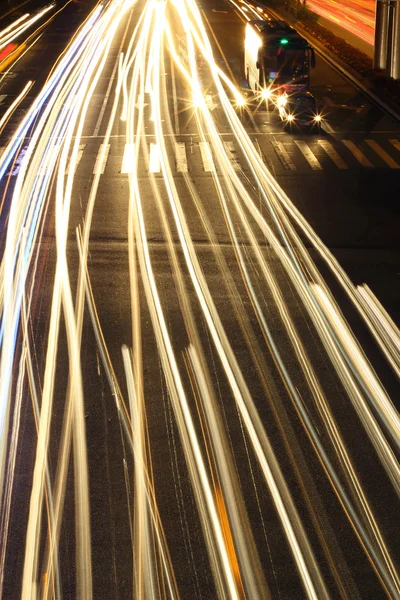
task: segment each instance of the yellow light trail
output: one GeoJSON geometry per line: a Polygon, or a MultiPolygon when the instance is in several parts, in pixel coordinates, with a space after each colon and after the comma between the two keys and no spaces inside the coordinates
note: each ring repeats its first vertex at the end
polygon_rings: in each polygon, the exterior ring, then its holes
{"type": "MultiPolygon", "coordinates": [[[[140,9],[133,0],[111,0],[96,6],[60,58],[0,158],[0,171],[16,158],[30,122],[36,121],[15,182],[0,273],[0,303],[2,314],[0,377],[1,426],[0,493],[5,536],[10,535],[9,524],[23,387],[28,382],[37,424],[37,439],[25,547],[22,599],[35,599],[39,586],[41,600],[51,600],[62,588],[59,552],[68,470],[73,459],[76,541],[76,598],[83,600],[94,598],[84,385],[81,360],[84,316],[87,308],[124,436],[133,455],[134,470],[127,477],[128,497],[133,496],[129,526],[132,533],[133,593],[140,600],[180,598],[157,501],[147,422],[147,384],[144,368],[144,331],[152,328],[189,475],[218,599],[235,600],[272,597],[272,584],[262,571],[260,555],[238,474],[213,374],[217,369],[207,360],[211,347],[224,381],[224,402],[234,404],[244,439],[261,474],[262,488],[271,501],[307,599],[322,600],[331,597],[307,518],[303,516],[269,436],[272,425],[263,422],[251,391],[254,374],[264,391],[268,389],[267,359],[273,364],[288,403],[292,404],[312,449],[384,591],[391,597],[400,598],[400,584],[395,562],[335,416],[329,384],[321,379],[292,307],[293,298],[279,282],[276,269],[286,277],[309,324],[314,328],[317,347],[341,384],[349,409],[359,420],[361,434],[368,437],[383,475],[400,496],[400,467],[393,448],[400,446],[400,419],[397,410],[362,349],[298,232],[311,242],[370,329],[396,375],[400,375],[400,332],[369,289],[356,287],[268,171],[234,109],[245,104],[244,98],[214,59],[211,43],[195,0],[150,0],[140,9]],[[126,227],[132,351],[121,341],[128,402],[123,397],[95,305],[96,290],[91,288],[89,263],[91,230],[103,177],[101,168],[93,172],[87,196],[84,221],[77,237],[80,269],[74,298],[70,264],[67,252],[71,210],[75,200],[75,172],[91,106],[118,34],[126,27],[115,69],[115,91],[98,158],[99,164],[105,164],[115,126],[124,128],[126,145],[123,169],[130,185],[126,227]],[[182,168],[183,191],[174,174],[171,150],[180,143],[172,124],[166,63],[173,62],[190,109],[191,124],[208,155],[218,217],[223,222],[236,262],[228,267],[204,207],[201,189],[182,168]],[[49,211],[55,211],[56,262],[44,364],[34,373],[29,322],[44,226],[49,211]],[[157,221],[161,226],[175,284],[177,314],[188,341],[183,358],[177,353],[150,245],[146,186],[150,186],[157,221]],[[221,279],[232,296],[233,312],[248,352],[248,368],[243,369],[234,340],[202,265],[192,229],[194,207],[213,251],[221,279]],[[58,365],[64,350],[68,363],[68,386],[64,393],[64,418],[57,456],[57,473],[51,482],[48,466],[58,365]],[[246,160],[248,172],[235,167],[224,144],[214,108],[246,160]],[[292,351],[288,359],[270,320],[266,298],[292,351]],[[308,392],[302,396],[292,374],[301,375],[308,392]],[[150,171],[145,182],[141,166],[143,157],[150,171]],[[66,328],[66,349],[61,346],[61,327],[66,328]],[[151,323],[143,321],[145,299],[151,323]],[[24,344],[19,355],[15,347],[20,335],[24,344]],[[239,277],[244,298],[236,298],[239,277]],[[45,535],[46,543],[42,561],[40,549],[45,535]],[[202,316],[204,335],[196,322],[202,316]],[[268,241],[269,255],[259,240],[268,241]],[[152,134],[150,152],[145,138],[152,134]]],[[[334,561],[347,554],[339,538],[332,549],[323,519],[307,498],[307,507],[321,544],[323,559],[330,568],[341,599],[357,586],[347,576],[341,581],[334,561]]],[[[0,33],[0,45],[23,32],[30,22],[27,15],[12,28],[0,33]]],[[[0,120],[1,128],[31,88],[30,81],[0,120]]],[[[284,409],[266,395],[277,417],[284,409]]],[[[266,543],[269,526],[259,508],[266,543]]],[[[295,472],[303,463],[291,452],[295,472]]]]}

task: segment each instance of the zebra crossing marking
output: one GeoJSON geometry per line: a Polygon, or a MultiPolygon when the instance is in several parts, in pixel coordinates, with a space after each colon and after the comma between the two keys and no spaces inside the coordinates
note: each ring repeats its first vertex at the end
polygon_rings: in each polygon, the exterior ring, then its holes
{"type": "Polygon", "coordinates": [[[227,141],[229,142],[224,142],[224,147],[228,157],[233,166],[234,170],[241,170],[241,166],[239,161],[237,157],[237,154],[235,146],[233,141],[227,141]]]}
{"type": "Polygon", "coordinates": [[[399,169],[400,165],[378,144],[375,140],[370,139],[366,139],[365,141],[382,159],[390,168],[395,169],[399,169]]]}
{"type": "Polygon", "coordinates": [[[348,166],[343,159],[336,150],[331,143],[326,140],[318,140],[318,144],[322,147],[337,167],[341,170],[348,169],[348,166]]]}
{"type": "Polygon", "coordinates": [[[314,170],[322,170],[323,168],[321,164],[315,155],[305,141],[301,140],[295,140],[295,145],[299,148],[307,162],[309,163],[310,167],[314,170]]]}
{"type": "Polygon", "coordinates": [[[215,171],[215,167],[211,151],[210,144],[207,142],[199,142],[199,146],[202,158],[204,171],[209,172],[215,171]]]}
{"type": "Polygon", "coordinates": [[[150,173],[159,173],[160,171],[160,157],[159,146],[156,144],[151,143],[150,146],[149,170],[150,173]]]}
{"type": "Polygon", "coordinates": [[[134,148],[134,143],[126,143],[124,149],[123,159],[122,163],[121,172],[123,174],[133,174],[135,165],[134,148]]]}
{"type": "Polygon", "coordinates": [[[353,155],[363,167],[370,168],[374,168],[374,166],[364,154],[355,144],[355,143],[350,140],[342,140],[342,142],[350,151],[353,155]]]}
{"type": "Polygon", "coordinates": [[[273,140],[271,143],[277,155],[284,167],[286,169],[294,171],[297,169],[290,156],[286,148],[282,142],[277,141],[273,140]]]}
{"type": "MultiPolygon", "coordinates": [[[[80,144],[78,148],[78,150],[74,166],[74,174],[81,160],[86,144],[80,144]]],[[[67,175],[69,175],[71,170],[71,158],[73,157],[69,157],[68,163],[67,166],[65,173],[67,175]]]]}
{"type": "Polygon", "coordinates": [[[175,146],[176,168],[177,172],[188,172],[188,168],[186,152],[186,146],[184,142],[175,142],[175,146]]]}
{"type": "MultiPolygon", "coordinates": [[[[273,140],[269,140],[284,169],[296,172],[300,167],[296,166],[293,156],[293,145],[298,148],[310,167],[314,170],[323,170],[323,166],[306,141],[302,140],[294,140],[289,143],[273,140]]],[[[337,140],[333,143],[324,139],[319,139],[315,141],[328,156],[339,170],[348,170],[351,166],[343,158],[336,148],[342,143],[356,159],[361,166],[371,169],[376,167],[352,140],[337,140]]],[[[135,144],[127,142],[124,146],[120,174],[133,174],[136,169],[135,156],[135,144]]],[[[186,142],[174,142],[176,173],[188,173],[189,169],[186,142]]],[[[392,169],[400,169],[400,161],[396,161],[379,143],[372,139],[365,139],[366,144],[392,169]]],[[[104,174],[106,168],[111,146],[110,144],[100,144],[93,169],[93,174],[104,174]]],[[[213,158],[211,146],[208,142],[199,142],[198,146],[200,150],[204,172],[215,172],[216,168],[213,158]]],[[[160,150],[157,144],[149,143],[149,154],[148,173],[161,173],[160,150]]],[[[239,171],[243,168],[239,158],[235,141],[224,141],[224,147],[228,157],[235,171],[239,171]]],[[[70,174],[72,168],[76,171],[80,163],[87,144],[79,144],[75,163],[73,166],[70,156],[67,163],[66,175],[70,174]]],[[[8,175],[17,175],[26,149],[21,151],[8,175]]],[[[396,150],[400,151],[400,141],[396,139],[387,140],[396,150]]],[[[261,148],[257,145],[259,153],[261,148]]],[[[3,149],[0,148],[0,156],[3,149]]]]}
{"type": "Polygon", "coordinates": [[[100,174],[104,174],[104,173],[110,150],[110,144],[101,144],[98,151],[95,164],[93,170],[93,175],[100,174]]]}

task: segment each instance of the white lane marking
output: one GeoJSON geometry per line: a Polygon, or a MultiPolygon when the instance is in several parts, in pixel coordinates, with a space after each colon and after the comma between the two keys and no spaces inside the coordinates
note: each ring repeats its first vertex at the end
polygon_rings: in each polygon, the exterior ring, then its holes
{"type": "Polygon", "coordinates": [[[175,145],[176,164],[176,168],[178,172],[188,172],[187,158],[186,153],[186,147],[185,143],[181,142],[176,142],[175,145]]]}
{"type": "Polygon", "coordinates": [[[322,170],[322,166],[315,155],[305,141],[301,140],[295,140],[295,143],[302,153],[304,157],[310,166],[314,170],[322,170]]]}
{"type": "Polygon", "coordinates": [[[368,159],[360,149],[350,140],[342,140],[343,144],[348,148],[353,155],[358,161],[361,165],[367,168],[374,168],[374,166],[368,159]]]}
{"type": "Polygon", "coordinates": [[[232,164],[234,170],[241,170],[241,166],[237,157],[237,154],[235,146],[233,141],[227,141],[229,142],[224,142],[224,144],[225,150],[229,159],[232,164]]]}
{"type": "Polygon", "coordinates": [[[400,151],[400,141],[396,139],[391,139],[389,140],[392,145],[399,151],[400,151]]]}
{"type": "Polygon", "coordinates": [[[110,144],[101,144],[99,148],[94,167],[93,172],[94,175],[99,174],[103,174],[105,170],[106,165],[110,149],[110,144]]]}
{"type": "Polygon", "coordinates": [[[370,139],[366,139],[365,141],[382,159],[390,168],[395,169],[399,169],[400,165],[378,144],[375,140],[370,139]]]}
{"type": "Polygon", "coordinates": [[[202,158],[204,170],[209,172],[211,171],[215,171],[215,167],[210,147],[210,144],[207,142],[199,142],[199,146],[202,158]]]}
{"type": "Polygon", "coordinates": [[[159,146],[156,144],[151,143],[150,146],[149,170],[150,173],[159,173],[160,171],[160,157],[159,146]]]}
{"type": "MultiPolygon", "coordinates": [[[[74,172],[75,173],[78,166],[81,160],[86,144],[80,144],[78,148],[77,156],[76,158],[74,172]]],[[[71,167],[71,156],[68,161],[68,164],[65,173],[67,175],[69,175],[71,167]]]]}
{"type": "Polygon", "coordinates": [[[331,159],[339,169],[348,169],[348,166],[343,159],[338,153],[331,143],[326,140],[318,140],[319,145],[322,147],[331,159]]]}
{"type": "Polygon", "coordinates": [[[124,152],[121,170],[121,174],[132,174],[134,171],[134,165],[135,161],[134,152],[134,143],[127,143],[124,148],[124,152]]]}
{"type": "Polygon", "coordinates": [[[290,156],[289,153],[283,143],[278,141],[270,141],[278,157],[283,165],[285,169],[292,170],[297,170],[297,169],[290,156]]]}

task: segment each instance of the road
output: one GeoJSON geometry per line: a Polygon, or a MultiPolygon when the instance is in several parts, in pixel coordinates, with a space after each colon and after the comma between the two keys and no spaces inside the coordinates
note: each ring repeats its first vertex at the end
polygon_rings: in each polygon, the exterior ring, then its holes
{"type": "Polygon", "coordinates": [[[24,55],[1,82],[2,110],[12,107],[28,80],[34,82],[10,113],[1,140],[1,304],[2,308],[0,386],[2,547],[0,568],[3,598],[123,599],[128,598],[275,598],[286,600],[305,598],[400,598],[398,525],[399,465],[399,276],[400,272],[398,186],[400,162],[400,128],[318,56],[311,84],[324,119],[321,134],[285,133],[275,111],[245,106],[240,90],[246,5],[214,0],[172,3],[119,1],[97,6],[69,4],[47,25],[38,44],[24,55]]]}

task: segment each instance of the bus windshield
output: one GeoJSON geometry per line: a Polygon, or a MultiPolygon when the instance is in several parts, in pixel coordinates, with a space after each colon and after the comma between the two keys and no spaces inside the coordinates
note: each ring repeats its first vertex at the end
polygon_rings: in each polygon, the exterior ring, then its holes
{"type": "Polygon", "coordinates": [[[287,81],[300,81],[308,79],[309,65],[307,52],[304,48],[296,49],[288,49],[281,47],[277,49],[272,49],[264,53],[264,70],[266,77],[270,81],[274,80],[276,84],[281,84],[287,81]]]}

